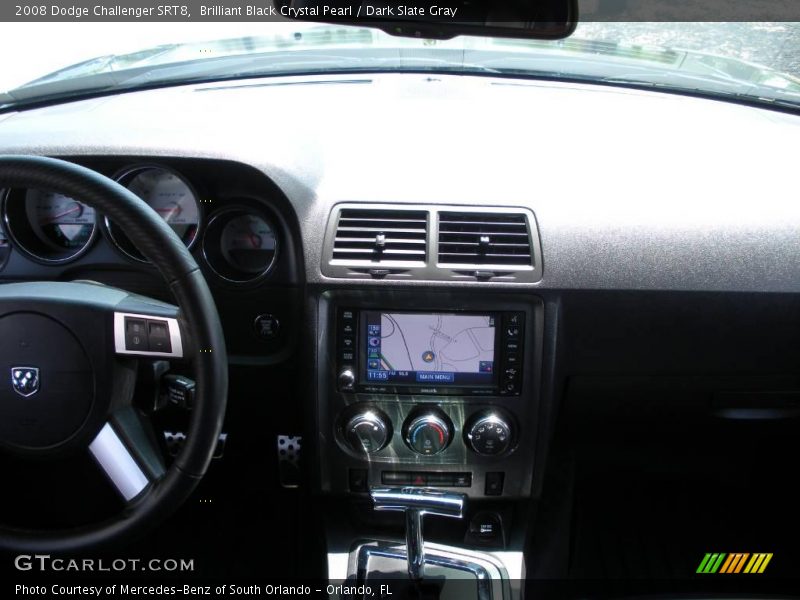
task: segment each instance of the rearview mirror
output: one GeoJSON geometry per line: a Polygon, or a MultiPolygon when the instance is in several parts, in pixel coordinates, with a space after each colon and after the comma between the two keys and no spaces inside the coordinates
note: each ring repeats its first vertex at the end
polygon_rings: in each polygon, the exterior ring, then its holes
{"type": "Polygon", "coordinates": [[[432,39],[448,39],[461,35],[535,39],[559,39],[569,36],[576,27],[578,15],[577,0],[506,0],[499,2],[488,0],[400,1],[388,2],[384,0],[274,0],[276,10],[283,16],[294,20],[355,25],[377,28],[392,35],[432,39]]]}

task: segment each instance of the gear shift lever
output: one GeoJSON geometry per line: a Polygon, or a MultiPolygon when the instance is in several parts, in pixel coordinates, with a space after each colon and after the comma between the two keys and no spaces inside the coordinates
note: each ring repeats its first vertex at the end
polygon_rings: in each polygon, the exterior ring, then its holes
{"type": "Polygon", "coordinates": [[[429,488],[407,487],[405,488],[372,488],[371,495],[375,511],[394,511],[405,512],[406,524],[406,538],[408,569],[409,576],[412,581],[418,581],[423,578],[424,562],[424,551],[422,519],[426,515],[434,515],[462,519],[467,498],[465,494],[447,492],[429,488]]]}

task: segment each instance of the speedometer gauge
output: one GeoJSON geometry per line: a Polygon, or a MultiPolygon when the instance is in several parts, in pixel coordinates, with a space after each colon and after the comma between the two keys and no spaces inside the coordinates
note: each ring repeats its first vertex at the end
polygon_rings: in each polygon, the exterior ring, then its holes
{"type": "MultiPolygon", "coordinates": [[[[201,214],[197,195],[187,180],[175,171],[159,166],[144,166],[127,170],[117,177],[117,181],[141,198],[149,206],[169,225],[188,247],[192,247],[200,230],[201,214]]],[[[143,256],[115,224],[106,219],[107,229],[112,239],[120,249],[130,256],[139,260],[144,260],[143,256]]]]}
{"type": "Polygon", "coordinates": [[[229,281],[242,283],[256,280],[270,272],[275,259],[278,243],[275,227],[261,210],[243,206],[228,208],[214,215],[209,224],[203,242],[203,251],[207,262],[217,275],[229,281]]]}
{"type": "Polygon", "coordinates": [[[93,208],[76,199],[51,191],[35,189],[15,189],[8,192],[4,200],[3,209],[8,235],[17,247],[32,258],[44,263],[62,263],[76,258],[89,248],[96,232],[96,214],[93,208]]]}
{"type": "Polygon", "coordinates": [[[56,251],[64,250],[68,251],[83,248],[91,238],[95,227],[95,212],[93,208],[71,198],[58,193],[35,190],[29,190],[26,195],[26,209],[29,222],[33,230],[43,243],[56,251]]]}

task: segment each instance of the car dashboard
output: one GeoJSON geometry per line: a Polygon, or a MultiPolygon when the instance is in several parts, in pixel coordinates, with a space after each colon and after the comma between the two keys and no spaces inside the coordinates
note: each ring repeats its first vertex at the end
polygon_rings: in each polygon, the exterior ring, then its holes
{"type": "MultiPolygon", "coordinates": [[[[800,289],[800,203],[792,198],[800,117],[721,101],[596,85],[476,76],[387,74],[287,77],[182,86],[99,97],[0,116],[0,153],[49,155],[87,166],[154,200],[152,206],[182,235],[209,283],[225,330],[232,376],[227,433],[231,452],[220,460],[216,498],[245,493],[236,461],[278,462],[274,485],[308,490],[321,503],[330,571],[359,535],[398,523],[373,521],[361,511],[369,490],[380,486],[431,486],[465,493],[476,508],[463,523],[431,527],[432,535],[485,549],[516,552],[514,572],[558,577],[570,567],[531,558],[564,554],[548,533],[560,529],[573,543],[580,576],[593,576],[587,542],[565,524],[576,510],[591,521],[597,514],[573,501],[569,472],[577,455],[590,461],[627,440],[635,447],[643,430],[668,446],[700,422],[725,427],[735,413],[745,419],[769,395],[795,406],[797,294],[800,289]],[[487,511],[503,531],[498,537],[479,533],[487,511]],[[541,525],[530,506],[538,506],[549,519],[541,525]],[[293,461],[302,439],[301,473],[293,461]],[[236,452],[237,436],[248,451],[236,452]]],[[[89,280],[169,301],[171,296],[155,270],[102,214],[56,225],[75,204],[34,191],[6,190],[3,197],[0,243],[0,281],[89,280]]],[[[601,467],[582,488],[602,497],[601,467]]],[[[630,575],[621,565],[599,575],[630,575]]],[[[701,453],[717,455],[700,441],[701,453]]]]}

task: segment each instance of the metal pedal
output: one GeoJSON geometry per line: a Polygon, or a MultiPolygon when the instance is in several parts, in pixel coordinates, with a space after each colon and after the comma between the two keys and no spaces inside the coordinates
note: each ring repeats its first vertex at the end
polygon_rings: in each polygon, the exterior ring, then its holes
{"type": "MultiPolygon", "coordinates": [[[[169,456],[176,457],[182,449],[186,440],[186,436],[184,432],[163,431],[164,442],[169,456]]],[[[227,442],[227,433],[220,433],[213,455],[213,459],[221,459],[224,455],[225,449],[227,442]]]]}
{"type": "Polygon", "coordinates": [[[277,435],[277,446],[279,474],[279,480],[281,487],[290,489],[299,488],[301,479],[300,472],[300,454],[302,446],[302,436],[281,435],[277,435]]]}

